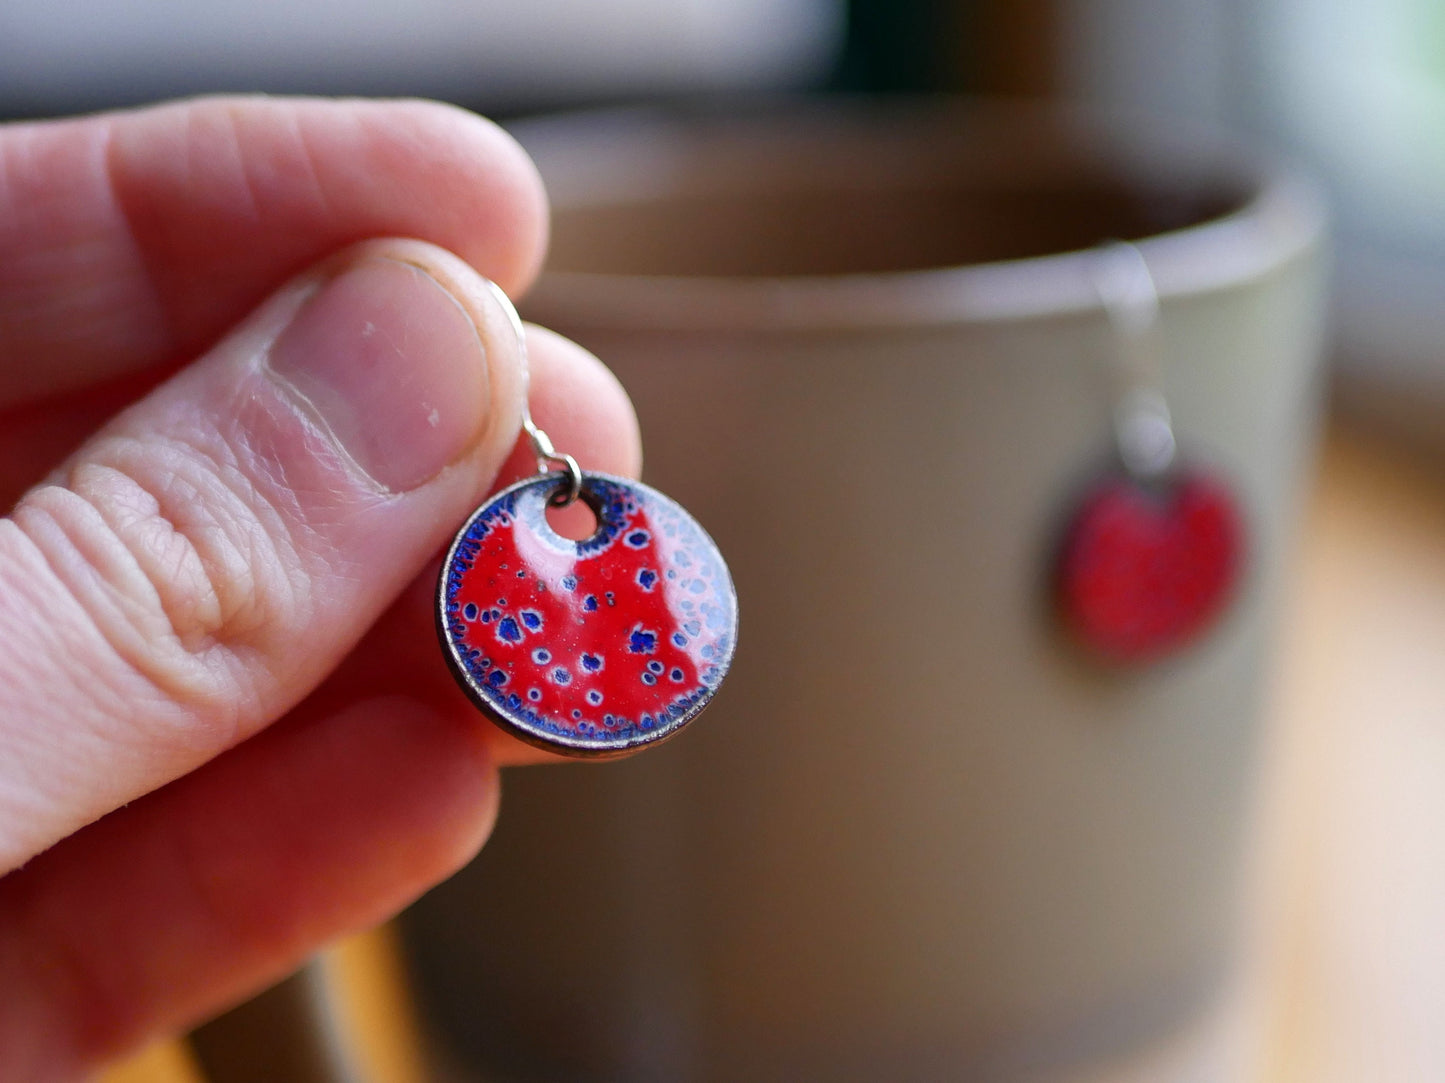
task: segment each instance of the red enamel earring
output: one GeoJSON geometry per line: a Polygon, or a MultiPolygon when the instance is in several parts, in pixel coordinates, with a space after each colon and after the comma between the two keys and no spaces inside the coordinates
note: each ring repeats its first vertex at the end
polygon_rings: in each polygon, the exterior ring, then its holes
{"type": "Polygon", "coordinates": [[[1219,620],[1242,574],[1245,548],[1243,524],[1234,495],[1223,479],[1202,467],[1181,463],[1158,366],[1158,295],[1146,262],[1137,247],[1117,242],[1098,251],[1093,281],[1114,332],[1114,429],[1117,463],[1078,503],[1065,530],[1054,573],[1055,594],[1061,619],[1076,641],[1101,660],[1113,663],[1145,663],[1186,647],[1219,620]]]}
{"type": "MultiPolygon", "coordinates": [[[[737,639],[738,602],[725,561],[709,535],[679,504],[640,482],[581,470],[573,456],[558,452],[524,407],[523,425],[537,456],[539,473],[496,494],[473,513],[454,538],[443,563],[436,596],[436,620],[443,651],[455,678],[474,703],[506,730],[527,742],[561,754],[592,757],[616,755],[658,742],[677,733],[706,707],[729,669],[737,639]],[[548,522],[546,510],[581,500],[596,516],[596,532],[581,541],[559,535],[548,522]]],[[[493,289],[512,319],[525,359],[525,337],[519,316],[500,288],[493,289]]]]}

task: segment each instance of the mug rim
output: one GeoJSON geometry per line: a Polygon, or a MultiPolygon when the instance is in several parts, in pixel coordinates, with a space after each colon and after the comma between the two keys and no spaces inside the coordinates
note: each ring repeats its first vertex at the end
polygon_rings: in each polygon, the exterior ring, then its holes
{"type": "MultiPolygon", "coordinates": [[[[1282,158],[1212,129],[1188,128],[1152,116],[1057,105],[932,98],[917,100],[793,102],[757,110],[691,112],[655,107],[568,112],[526,121],[510,129],[535,160],[554,193],[554,208],[606,203],[589,189],[581,167],[632,168],[631,162],[655,160],[659,150],[683,155],[699,145],[726,139],[776,139],[790,132],[847,139],[897,138],[899,124],[925,132],[945,126],[977,142],[1003,138],[1029,124],[1057,138],[1024,155],[1019,162],[1037,169],[1049,162],[1107,166],[1122,181],[1154,169],[1153,187],[1160,187],[1159,175],[1195,177],[1190,189],[1204,187],[1206,177],[1233,185],[1243,196],[1221,215],[1131,240],[1147,261],[1162,302],[1237,287],[1274,273],[1321,245],[1327,218],[1324,199],[1314,183],[1282,158]]],[[[1099,309],[1091,247],[1018,258],[910,269],[821,274],[697,275],[544,270],[526,300],[530,315],[576,327],[670,330],[793,331],[944,326],[1074,315],[1099,309]]],[[[616,177],[601,188],[618,188],[616,177]]]]}

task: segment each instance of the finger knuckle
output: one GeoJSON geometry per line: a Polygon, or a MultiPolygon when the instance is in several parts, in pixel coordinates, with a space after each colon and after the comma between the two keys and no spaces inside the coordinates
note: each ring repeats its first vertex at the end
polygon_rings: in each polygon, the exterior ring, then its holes
{"type": "Polygon", "coordinates": [[[46,557],[81,610],[119,656],[173,698],[192,703],[232,696],[251,668],[276,654],[278,629],[288,625],[305,595],[282,517],[268,504],[232,455],[193,444],[117,437],[103,440],[59,482],[33,491],[16,508],[13,517],[46,551],[46,557]]]}

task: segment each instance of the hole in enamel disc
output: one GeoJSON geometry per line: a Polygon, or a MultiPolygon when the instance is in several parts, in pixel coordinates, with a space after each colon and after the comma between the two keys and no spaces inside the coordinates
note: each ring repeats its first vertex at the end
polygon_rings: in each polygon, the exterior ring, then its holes
{"type": "Polygon", "coordinates": [[[549,503],[545,512],[549,527],[562,537],[579,542],[592,538],[599,530],[600,524],[594,505],[595,497],[585,488],[571,504],[561,507],[549,503]]]}

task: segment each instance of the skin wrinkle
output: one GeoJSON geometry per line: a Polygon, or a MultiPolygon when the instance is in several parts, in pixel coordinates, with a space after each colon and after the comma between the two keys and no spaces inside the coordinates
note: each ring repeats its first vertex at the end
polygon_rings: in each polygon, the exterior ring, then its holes
{"type": "Polygon", "coordinates": [[[174,351],[178,335],[167,306],[162,303],[160,286],[140,240],[135,223],[120,193],[121,188],[118,144],[115,137],[116,120],[112,120],[102,126],[101,145],[101,166],[106,203],[128,248],[137,283],[144,283],[144,290],[150,301],[146,322],[153,330],[155,345],[152,352],[162,356],[174,351]]]}
{"type": "MultiPolygon", "coordinates": [[[[90,123],[82,141],[74,138],[75,128],[86,122],[65,122],[53,128],[31,130],[22,141],[0,144],[0,152],[14,197],[30,214],[7,217],[21,252],[28,254],[24,262],[1,273],[6,301],[0,320],[24,340],[30,330],[64,322],[68,311],[89,316],[80,326],[84,338],[94,343],[122,343],[125,349],[150,349],[161,341],[153,329],[164,314],[157,293],[145,284],[137,249],[112,227],[118,218],[115,195],[109,186],[107,160],[111,123],[90,123]],[[84,220],[60,217],[81,192],[88,206],[84,220]],[[55,174],[62,169],[65,182],[57,188],[55,174]],[[93,319],[96,312],[107,314],[105,319],[93,319]]],[[[81,337],[72,324],[68,335],[78,342],[81,337]]]]}
{"type": "MultiPolygon", "coordinates": [[[[65,801],[64,795],[86,779],[95,766],[87,751],[103,747],[110,769],[123,772],[154,758],[163,721],[171,733],[196,738],[201,731],[179,725],[174,705],[157,687],[145,685],[127,667],[97,667],[94,662],[97,638],[94,629],[70,620],[36,622],[32,617],[19,622],[29,635],[60,634],[62,640],[40,654],[64,669],[58,675],[73,688],[83,689],[90,710],[70,711],[65,718],[64,745],[82,753],[63,757],[43,756],[37,761],[49,764],[45,778],[34,778],[35,796],[41,808],[65,801]],[[114,718],[143,718],[148,725],[117,733],[113,726],[114,718]]],[[[12,557],[3,564],[25,573],[7,592],[6,612],[17,605],[35,610],[42,602],[51,613],[68,599],[64,581],[49,554],[11,520],[0,520],[0,546],[12,557]]],[[[27,706],[0,712],[0,735],[16,754],[15,763],[35,759],[21,755],[25,741],[45,743],[61,735],[52,726],[7,726],[4,721],[25,718],[27,706]]],[[[58,674],[20,672],[20,683],[0,688],[0,704],[9,696],[30,707],[42,700],[43,690],[58,674]]],[[[35,852],[34,840],[23,836],[0,836],[0,870],[10,869],[35,852]]],[[[3,821],[23,827],[32,819],[21,817],[3,821]]]]}
{"type": "MultiPolygon", "coordinates": [[[[329,540],[340,532],[333,529],[387,504],[398,503],[405,496],[382,491],[340,447],[312,404],[288,382],[267,367],[264,378],[269,386],[267,392],[238,389],[233,408],[225,413],[229,425],[223,441],[234,451],[237,462],[248,464],[239,473],[256,492],[265,492],[264,507],[269,514],[268,528],[284,531],[293,553],[305,552],[331,576],[364,564],[363,556],[348,557],[346,549],[329,540]],[[280,455],[256,442],[257,434],[271,431],[270,426],[247,424],[241,419],[251,410],[289,413],[289,420],[298,425],[305,446],[299,454],[280,455]],[[305,462],[313,475],[305,483],[287,463],[305,462]],[[314,472],[318,465],[325,465],[325,488],[317,488],[314,472]],[[282,396],[268,393],[274,387],[284,388],[282,396]]],[[[314,577],[297,570],[291,583],[298,605],[304,603],[310,613],[315,603],[310,590],[314,577]]],[[[299,557],[293,567],[300,568],[299,557]]]]}
{"type": "Polygon", "coordinates": [[[260,232],[264,227],[265,217],[262,213],[258,188],[253,182],[251,157],[242,151],[243,142],[236,103],[227,103],[224,108],[206,113],[196,110],[189,112],[187,122],[187,144],[188,185],[213,180],[206,174],[219,163],[225,178],[234,181],[234,187],[244,199],[242,219],[250,228],[260,232]],[[200,126],[203,119],[222,122],[202,130],[200,126]],[[218,134],[223,144],[218,147],[215,141],[218,134]]]}
{"type": "Polygon", "coordinates": [[[186,651],[172,632],[160,601],[137,596],[157,586],[135,563],[123,540],[109,533],[101,513],[85,497],[54,487],[44,487],[25,498],[12,520],[55,572],[53,592],[85,616],[66,618],[94,631],[100,642],[86,644],[88,659],[86,689],[96,682],[111,682],[126,704],[112,718],[129,723],[123,730],[105,732],[107,742],[130,730],[144,744],[164,743],[161,733],[194,728],[206,732],[208,744],[235,740],[239,725],[238,692],[226,668],[216,666],[214,658],[186,651]],[[139,692],[129,686],[134,681],[151,690],[156,704],[177,704],[181,711],[140,712],[132,702],[139,692]]]}
{"type": "MultiPolygon", "coordinates": [[[[240,555],[250,568],[255,567],[258,555],[270,551],[274,557],[272,564],[284,578],[285,596],[279,599],[276,608],[293,615],[298,622],[307,621],[314,610],[310,588],[312,577],[305,571],[301,553],[321,551],[325,543],[304,512],[296,492],[290,487],[283,463],[257,452],[244,425],[237,425],[223,440],[223,446],[232,453],[230,460],[213,462],[216,477],[229,491],[232,507],[243,509],[245,514],[234,517],[234,530],[243,532],[249,543],[240,555]]],[[[273,591],[280,592],[280,582],[269,585],[273,591]]]]}
{"type": "MultiPolygon", "coordinates": [[[[268,125],[270,132],[286,137],[267,144],[268,154],[241,153],[238,163],[251,204],[256,211],[258,228],[265,222],[261,207],[269,207],[285,216],[323,220],[336,218],[335,209],[323,185],[311,144],[305,133],[303,116],[294,112],[285,112],[283,126],[268,125]],[[278,198],[282,192],[286,194],[284,201],[278,198]]],[[[232,101],[224,110],[238,149],[257,143],[247,123],[246,109],[232,101]]]]}
{"type": "MultiPolygon", "coordinates": [[[[87,659],[95,644],[86,625],[71,622],[22,620],[18,625],[26,636],[48,635],[56,641],[38,656],[50,659],[50,664],[71,667],[58,675],[75,687],[84,687],[96,709],[88,715],[71,714],[67,721],[71,733],[85,725],[87,736],[100,736],[101,726],[86,723],[86,718],[103,721],[131,711],[166,708],[169,702],[159,697],[153,705],[141,698],[135,688],[112,688],[105,682],[95,680],[95,665],[87,659]],[[112,693],[103,699],[102,693],[112,693]]],[[[15,581],[1,584],[6,598],[35,610],[42,602],[53,611],[56,601],[65,597],[62,576],[45,548],[38,545],[12,519],[0,520],[0,546],[11,559],[0,561],[0,569],[19,572],[15,581]]],[[[55,735],[49,727],[27,727],[21,730],[0,726],[0,730],[12,743],[17,736],[28,735],[40,742],[55,735]]],[[[36,694],[34,689],[9,685],[0,689],[0,704],[8,691],[23,699],[36,694]]],[[[6,640],[18,639],[17,631],[0,628],[6,640]]],[[[43,675],[21,673],[19,677],[34,679],[43,675]]],[[[0,718],[20,716],[18,712],[0,714],[0,718]]]]}
{"type": "Polygon", "coordinates": [[[347,516],[354,514],[355,489],[343,483],[327,487],[322,501],[313,487],[305,488],[287,467],[288,456],[258,442],[257,436],[279,426],[300,425],[305,446],[293,458],[313,464],[341,458],[329,439],[301,410],[274,393],[275,377],[257,372],[239,382],[228,400],[217,407],[215,419],[195,416],[183,405],[184,415],[167,420],[172,431],[189,430],[181,446],[207,459],[210,475],[227,486],[236,506],[247,512],[236,521],[255,527],[255,535],[278,551],[277,566],[289,572],[290,595],[285,606],[305,619],[311,608],[300,608],[307,600],[312,576],[306,573],[302,556],[328,564],[333,546],[319,525],[332,521],[315,515],[320,508],[347,505],[347,516]],[[219,428],[208,428],[216,420],[219,428]]]}
{"type": "MultiPolygon", "coordinates": [[[[96,171],[102,180],[98,186],[109,218],[121,227],[117,232],[124,241],[130,274],[125,276],[133,290],[144,294],[145,316],[131,320],[135,325],[150,327],[154,352],[168,352],[176,337],[155,279],[149,272],[139,240],[119,197],[116,181],[115,121],[100,126],[96,139],[97,143],[96,171]]],[[[114,237],[103,243],[108,247],[115,245],[114,237]]],[[[138,296],[131,299],[133,304],[143,300],[138,296]]],[[[114,278],[122,277],[111,271],[110,276],[114,278]]]]}
{"type": "MultiPolygon", "coordinates": [[[[255,487],[271,494],[266,503],[266,510],[297,539],[291,543],[291,548],[316,554],[328,569],[333,568],[338,560],[337,549],[327,541],[328,529],[354,516],[353,505],[334,517],[324,513],[327,509],[344,507],[354,501],[355,493],[347,484],[339,482],[319,492],[313,487],[306,493],[305,502],[310,507],[303,512],[299,481],[283,459],[265,454],[254,444],[248,431],[240,428],[228,441],[238,450],[238,456],[254,464],[251,475],[255,487]]],[[[302,421],[311,429],[308,442],[329,451],[328,438],[307,416],[302,421]]],[[[299,595],[309,584],[310,578],[298,575],[292,585],[299,595]]]]}
{"type": "MultiPolygon", "coordinates": [[[[112,122],[78,121],[31,129],[20,138],[0,143],[0,172],[6,200],[0,207],[0,247],[17,249],[20,258],[0,269],[0,356],[5,356],[7,341],[23,343],[35,336],[44,341],[46,327],[65,327],[65,339],[86,349],[105,344],[127,352],[159,349],[165,339],[159,329],[166,315],[153,285],[147,281],[134,237],[115,226],[123,221],[109,179],[108,159],[112,122]],[[84,200],[85,215],[66,214],[71,204],[84,200]]],[[[20,399],[33,397],[42,387],[30,387],[24,373],[11,373],[20,399]]],[[[62,344],[54,361],[62,372],[68,370],[68,349],[62,344]]]]}
{"type": "Polygon", "coordinates": [[[204,657],[234,641],[246,640],[267,624],[274,605],[265,595],[269,578],[265,568],[276,559],[262,547],[247,545],[246,534],[257,533],[254,517],[227,492],[210,466],[196,464],[194,449],[181,450],[157,439],[148,455],[144,446],[125,440],[117,447],[97,446],[94,460],[80,465],[68,478],[68,487],[93,505],[153,589],[168,639],[190,655],[204,657]],[[180,574],[166,574],[168,564],[180,574]]]}
{"type": "MultiPolygon", "coordinates": [[[[38,140],[34,132],[27,131],[19,138],[0,144],[0,248],[9,249],[11,236],[24,237],[40,225],[35,205],[44,206],[43,198],[37,199],[34,194],[35,185],[29,175],[34,172],[33,161],[38,140]]],[[[43,248],[25,254],[24,260],[18,264],[13,259],[0,268],[0,287],[7,298],[0,322],[0,356],[6,355],[6,328],[18,328],[23,335],[28,323],[36,320],[35,312],[47,301],[48,276],[43,269],[36,273],[37,266],[43,268],[51,249],[43,248]],[[41,284],[22,291],[16,285],[25,283],[28,279],[39,279],[41,284]]]]}
{"type": "MultiPolygon", "coordinates": [[[[156,597],[169,620],[175,637],[190,654],[202,654],[217,641],[213,630],[223,627],[222,601],[214,583],[217,577],[200,568],[200,546],[187,538],[162,508],[169,503],[200,498],[199,488],[176,474],[164,482],[167,492],[153,493],[114,467],[100,463],[83,464],[77,469],[69,485],[83,496],[103,488],[110,495],[108,500],[96,502],[114,532],[133,554],[137,564],[157,587],[156,597]],[[184,602],[188,611],[178,610],[177,603],[184,602]]],[[[234,551],[221,561],[229,567],[245,568],[232,546],[225,546],[224,540],[213,548],[230,548],[234,551]]],[[[238,593],[247,593],[248,585],[244,581],[235,585],[238,593]]]]}
{"type": "Polygon", "coordinates": [[[156,468],[154,484],[147,488],[156,500],[156,513],[201,561],[209,593],[218,600],[215,621],[195,624],[192,636],[182,636],[193,653],[247,641],[271,625],[273,612],[294,613],[299,621],[308,615],[297,608],[289,569],[299,567],[301,559],[284,516],[276,514],[267,495],[260,490],[237,459],[235,441],[200,432],[179,437],[155,434],[127,445],[114,461],[135,478],[156,468]]]}
{"type": "MultiPolygon", "coordinates": [[[[102,514],[92,501],[64,486],[46,485],[26,495],[12,517],[30,543],[41,553],[76,610],[90,618],[81,626],[101,630],[118,626],[135,634],[132,638],[141,643],[166,635],[166,622],[157,620],[160,608],[153,581],[141,573],[132,556],[107,528],[102,514]]],[[[127,658],[133,649],[117,650],[121,645],[113,635],[104,637],[112,651],[127,658]]]]}
{"type": "Polygon", "coordinates": [[[309,573],[293,537],[295,518],[275,509],[271,496],[253,481],[254,469],[237,461],[238,456],[258,462],[233,440],[200,434],[188,441],[156,439],[127,445],[110,460],[156,500],[154,521],[146,526],[161,537],[158,546],[177,546],[188,575],[175,585],[162,583],[158,594],[182,649],[230,669],[233,683],[248,677],[248,698],[262,703],[271,695],[259,685],[280,686],[286,662],[276,647],[288,628],[307,622],[312,613],[309,573]],[[266,681],[260,681],[254,662],[264,658],[266,681]],[[215,607],[206,606],[207,595],[216,599],[215,607]],[[244,664],[237,654],[248,646],[244,664]]]}
{"type": "MultiPolygon", "coordinates": [[[[240,520],[249,524],[258,551],[271,550],[277,554],[273,566],[278,573],[268,588],[278,596],[274,609],[287,614],[297,627],[305,627],[318,607],[313,585],[317,573],[307,572],[306,562],[328,567],[333,549],[314,520],[315,514],[303,512],[302,502],[285,469],[284,458],[266,454],[252,443],[250,427],[233,420],[233,430],[221,442],[235,457],[227,467],[216,472],[222,483],[229,486],[236,505],[251,513],[240,520]],[[301,553],[311,554],[304,562],[301,553]]],[[[278,652],[272,644],[244,636],[226,640],[227,654],[236,665],[236,680],[251,682],[253,699],[258,702],[274,698],[274,692],[261,690],[258,678],[262,674],[272,690],[286,687],[297,665],[291,652],[278,652]]]]}
{"type": "MultiPolygon", "coordinates": [[[[328,456],[342,463],[352,482],[340,484],[331,492],[338,496],[346,497],[351,495],[351,490],[358,484],[381,497],[393,497],[397,495],[379,484],[347,451],[312,400],[287,377],[268,367],[270,379],[285,390],[296,406],[298,413],[304,416],[305,422],[318,441],[324,442],[328,456]]],[[[274,466],[284,473],[284,462],[279,458],[274,461],[274,466]]]]}
{"type": "MultiPolygon", "coordinates": [[[[30,808],[40,809],[63,794],[69,784],[68,771],[75,769],[69,761],[62,761],[60,771],[16,776],[8,790],[0,790],[0,808],[6,809],[0,824],[17,825],[27,823],[30,808]]],[[[47,573],[54,574],[37,552],[32,560],[0,561],[0,590],[12,603],[28,599],[29,593],[49,587],[47,573]]],[[[0,756],[13,765],[46,760],[50,757],[25,755],[28,749],[55,745],[55,733],[50,727],[18,726],[0,721],[0,756]]],[[[0,690],[0,720],[21,718],[23,707],[38,694],[37,673],[16,672],[0,690]]],[[[57,676],[79,687],[86,679],[85,666],[79,661],[80,653],[58,644],[46,654],[60,670],[57,676]]],[[[88,736],[96,733],[95,718],[105,718],[108,705],[97,696],[97,711],[70,717],[73,729],[84,727],[88,736]]],[[[18,633],[3,620],[16,608],[13,604],[0,611],[0,641],[15,641],[18,633]]],[[[0,855],[21,852],[19,840],[0,830],[0,855]]],[[[20,534],[13,523],[0,521],[0,547],[14,550],[5,544],[9,536],[20,534]]],[[[42,625],[40,634],[59,639],[54,625],[42,625]]],[[[11,863],[0,856],[0,871],[11,863]]],[[[37,632],[26,627],[26,634],[33,638],[37,632]]],[[[82,685],[94,692],[94,682],[82,685]]]]}
{"type": "Polygon", "coordinates": [[[325,187],[310,140],[305,136],[303,120],[299,114],[293,113],[288,115],[286,129],[295,142],[299,162],[306,176],[306,191],[312,195],[320,216],[324,218],[334,218],[339,217],[325,187]]]}

